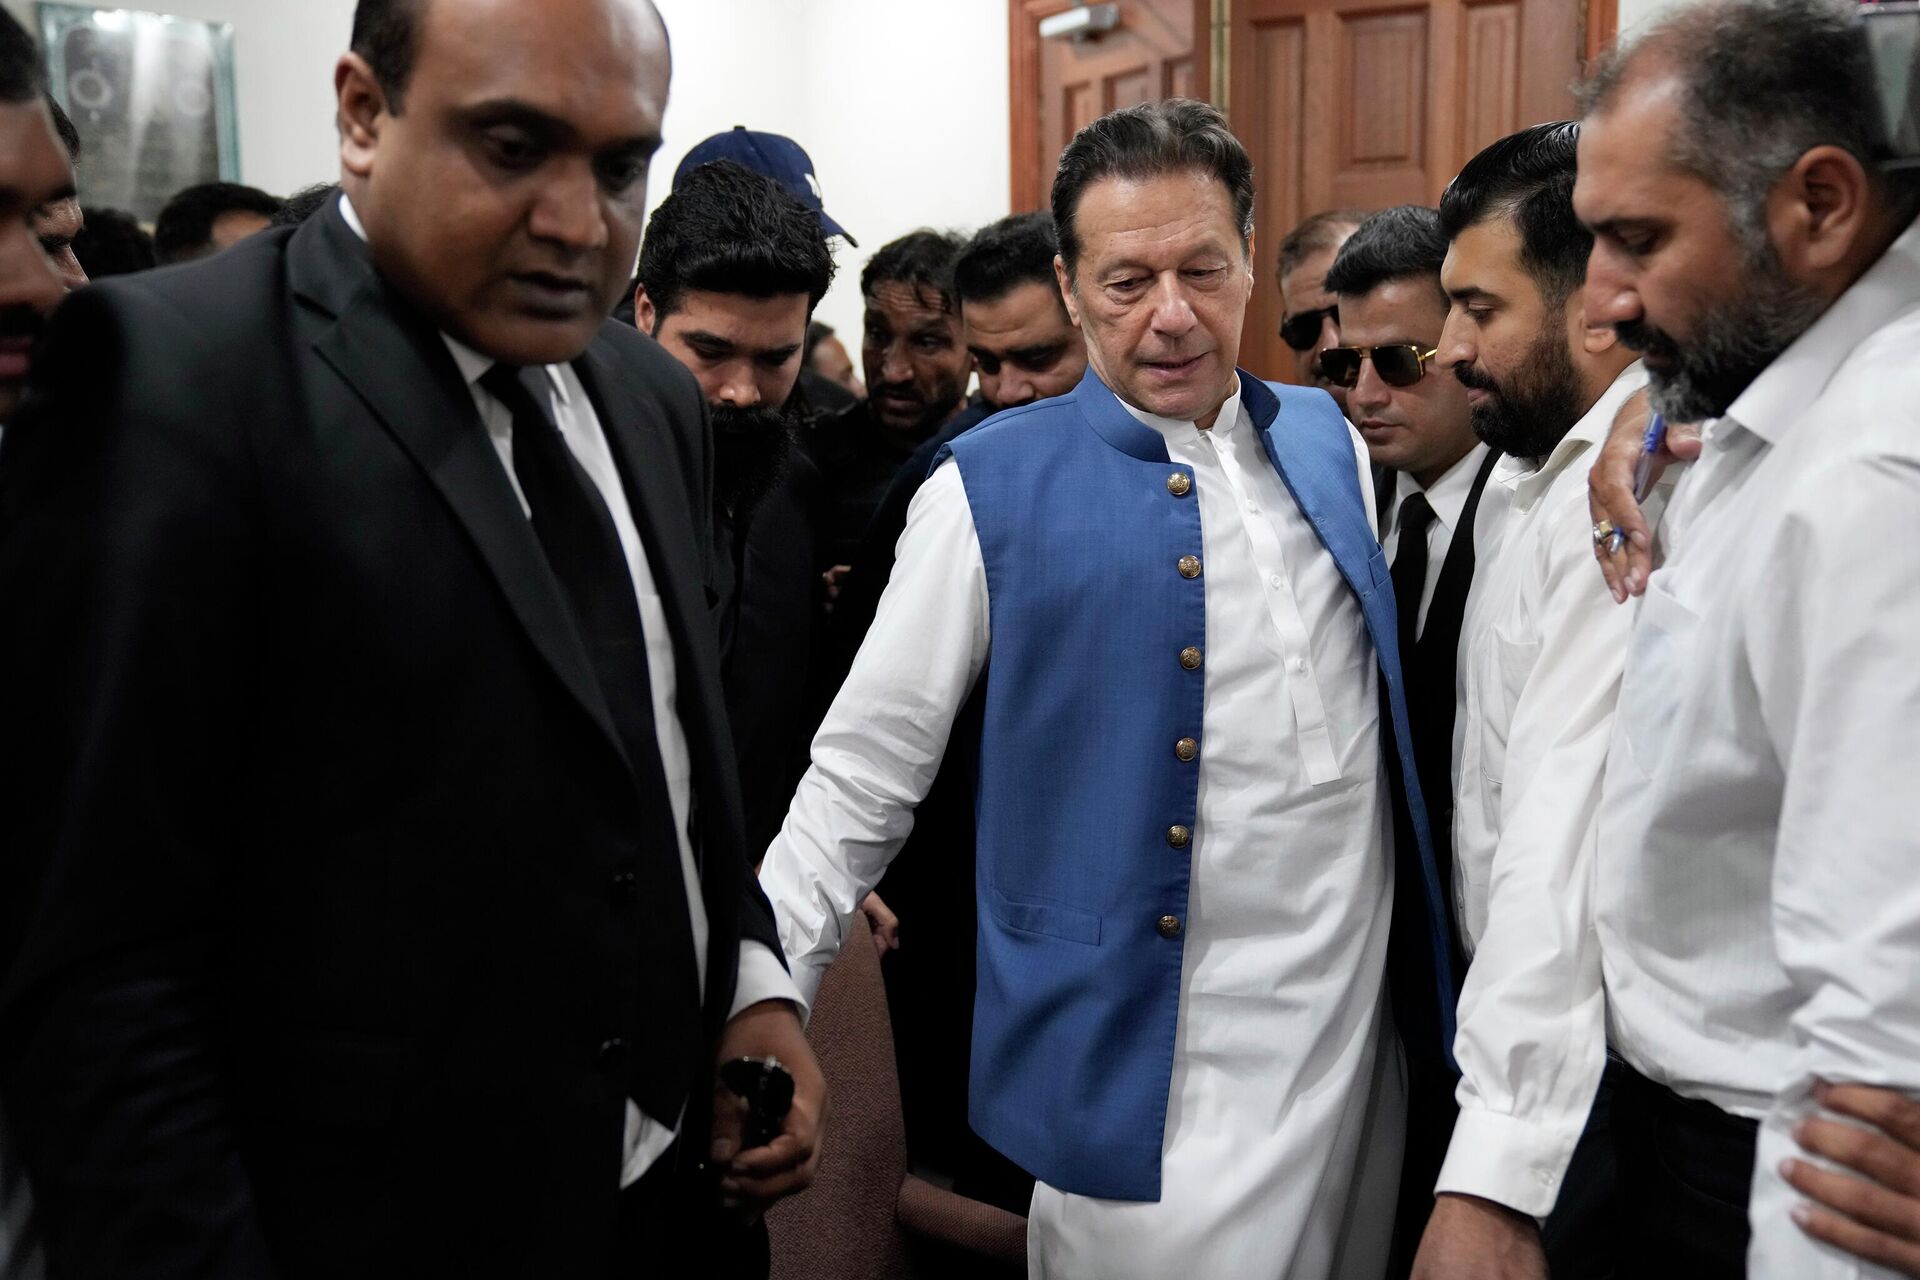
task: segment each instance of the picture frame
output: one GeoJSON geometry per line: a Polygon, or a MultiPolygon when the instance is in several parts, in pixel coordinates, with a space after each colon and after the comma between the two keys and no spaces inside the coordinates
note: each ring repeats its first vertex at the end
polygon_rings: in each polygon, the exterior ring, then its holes
{"type": "Polygon", "coordinates": [[[240,180],[232,25],[139,10],[90,7],[42,0],[37,10],[53,94],[73,120],[82,140],[82,158],[77,170],[83,204],[123,209],[149,225],[172,194],[199,183],[240,180]]]}

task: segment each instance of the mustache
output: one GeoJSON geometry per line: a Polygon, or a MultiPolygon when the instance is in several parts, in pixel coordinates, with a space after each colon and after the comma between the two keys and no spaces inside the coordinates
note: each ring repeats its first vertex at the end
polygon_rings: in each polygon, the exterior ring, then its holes
{"type": "Polygon", "coordinates": [[[1642,320],[1632,320],[1617,323],[1613,326],[1618,340],[1629,349],[1642,354],[1650,353],[1672,360],[1679,356],[1679,346],[1670,335],[1642,320]]]}
{"type": "Polygon", "coordinates": [[[1498,394],[1499,386],[1493,379],[1478,369],[1477,365],[1458,363],[1453,366],[1454,375],[1460,383],[1468,389],[1498,394]]]}
{"type": "Polygon", "coordinates": [[[45,319],[39,311],[27,304],[0,308],[0,341],[23,338],[38,339],[45,327],[45,319]]]}
{"type": "Polygon", "coordinates": [[[875,382],[869,384],[869,396],[887,396],[919,402],[924,400],[917,387],[912,381],[901,383],[875,382]]]}

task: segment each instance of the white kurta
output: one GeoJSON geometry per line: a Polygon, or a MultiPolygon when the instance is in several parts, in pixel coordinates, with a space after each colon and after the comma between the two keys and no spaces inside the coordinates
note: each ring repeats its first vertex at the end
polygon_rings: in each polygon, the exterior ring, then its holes
{"type": "MultiPolygon", "coordinates": [[[[1173,467],[1192,474],[1202,517],[1207,637],[1198,803],[1175,1054],[1164,1141],[1162,1200],[1153,1203],[1096,1200],[1038,1186],[1029,1221],[1030,1272],[1036,1277],[1111,1280],[1306,1280],[1382,1274],[1397,1182],[1402,1120],[1383,986],[1391,878],[1373,652],[1357,602],[1273,468],[1235,397],[1214,430],[1134,414],[1165,436],[1173,467]]],[[[947,730],[987,658],[986,577],[960,471],[945,465],[917,496],[874,627],[815,744],[814,763],[761,872],[803,991],[810,995],[845,934],[847,919],[899,847],[943,753],[947,730]]],[[[1356,473],[1366,494],[1365,449],[1355,437],[1356,473]]]]}

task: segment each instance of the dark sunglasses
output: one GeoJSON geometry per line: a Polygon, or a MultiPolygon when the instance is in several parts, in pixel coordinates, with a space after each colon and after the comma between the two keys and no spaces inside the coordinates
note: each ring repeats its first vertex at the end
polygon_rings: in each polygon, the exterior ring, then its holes
{"type": "Polygon", "coordinates": [[[1285,319],[1279,328],[1279,334],[1291,349],[1297,352],[1305,352],[1311,349],[1319,339],[1324,321],[1330,317],[1338,325],[1339,314],[1337,305],[1324,308],[1301,312],[1285,319]]]}
{"type": "Polygon", "coordinates": [[[1357,383],[1362,361],[1370,357],[1378,376],[1390,387],[1407,387],[1419,382],[1424,375],[1427,363],[1437,354],[1437,348],[1423,352],[1411,343],[1371,347],[1334,347],[1320,353],[1318,365],[1320,377],[1341,388],[1353,388],[1357,383]]]}

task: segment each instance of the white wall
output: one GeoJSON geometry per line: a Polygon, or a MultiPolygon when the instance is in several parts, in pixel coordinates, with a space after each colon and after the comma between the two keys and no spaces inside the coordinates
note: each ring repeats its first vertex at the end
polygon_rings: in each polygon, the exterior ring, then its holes
{"type": "MultiPolygon", "coordinates": [[[[812,154],[829,211],[862,242],[859,250],[839,246],[840,278],[819,315],[853,339],[859,331],[858,271],[868,255],[889,239],[923,224],[968,229],[1009,212],[1008,27],[1002,0],[951,0],[939,5],[883,0],[657,0],[674,42],[675,74],[665,123],[666,141],[651,178],[650,205],[664,198],[679,160],[696,141],[737,124],[793,136],[812,154]]],[[[146,0],[162,11],[234,24],[242,180],[280,194],[338,176],[330,72],[350,33],[353,0],[146,0]]],[[[33,23],[32,0],[0,0],[25,22],[33,23]]]]}
{"type": "Polygon", "coordinates": [[[1685,0],[1619,0],[1619,31],[1625,33],[1685,0]]]}

